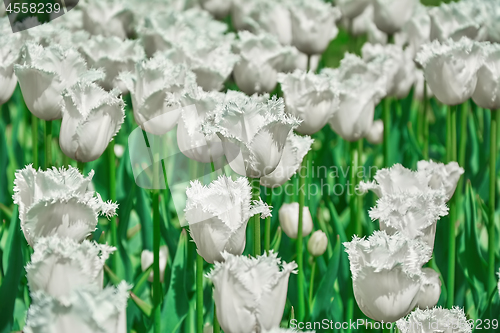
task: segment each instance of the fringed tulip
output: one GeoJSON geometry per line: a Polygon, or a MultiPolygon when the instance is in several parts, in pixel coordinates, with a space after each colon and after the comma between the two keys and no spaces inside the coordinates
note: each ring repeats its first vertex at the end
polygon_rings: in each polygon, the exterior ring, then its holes
{"type": "Polygon", "coordinates": [[[242,177],[234,181],[225,176],[221,176],[208,186],[204,186],[198,181],[193,181],[186,192],[187,198],[185,216],[190,228],[190,233],[197,247],[197,253],[210,263],[221,262],[225,260],[224,251],[236,255],[242,254],[246,244],[246,228],[249,218],[260,213],[262,219],[270,215],[269,207],[261,201],[251,202],[251,188],[247,179],[242,177]]]}
{"type": "Polygon", "coordinates": [[[423,310],[417,309],[406,317],[397,321],[397,327],[401,333],[433,333],[437,332],[450,333],[472,333],[472,328],[471,323],[467,318],[462,308],[454,307],[451,309],[446,309],[438,307],[423,310]]]}
{"type": "Polygon", "coordinates": [[[18,34],[3,35],[0,41],[0,105],[7,103],[11,97],[17,84],[17,79],[14,73],[14,65],[19,61],[20,55],[20,47],[21,41],[18,34]]]}
{"type": "Polygon", "coordinates": [[[87,0],[80,6],[83,13],[83,28],[90,33],[94,35],[102,35],[106,37],[115,36],[124,40],[132,36],[134,31],[133,32],[134,10],[128,6],[127,1],[121,0],[87,0]]]}
{"type": "Polygon", "coordinates": [[[447,164],[439,163],[432,161],[433,160],[427,161],[423,160],[417,162],[417,169],[423,172],[428,175],[429,182],[428,183],[431,188],[434,189],[444,188],[447,201],[451,199],[456,189],[459,180],[462,174],[464,174],[464,169],[459,166],[458,163],[453,161],[447,164]]]}
{"type": "Polygon", "coordinates": [[[323,255],[326,250],[328,243],[328,239],[326,235],[323,231],[319,230],[318,230],[313,233],[309,239],[307,246],[308,251],[312,256],[317,257],[323,255]]]}
{"type": "Polygon", "coordinates": [[[373,0],[374,12],[374,22],[379,29],[388,34],[393,34],[399,31],[403,26],[411,17],[418,0],[373,0]]]}
{"type": "Polygon", "coordinates": [[[500,44],[482,44],[481,47],[483,53],[484,61],[477,74],[478,79],[476,88],[472,97],[474,101],[479,107],[494,110],[500,109],[500,44]]]}
{"type": "Polygon", "coordinates": [[[403,27],[403,33],[407,36],[408,46],[409,52],[411,52],[412,58],[415,57],[421,46],[426,43],[430,42],[430,32],[431,26],[430,17],[427,8],[419,3],[415,8],[414,12],[412,16],[403,27]]]}
{"type": "Polygon", "coordinates": [[[217,317],[221,327],[226,333],[251,333],[264,332],[279,327],[285,306],[290,273],[296,273],[297,266],[295,262],[287,263],[281,261],[273,251],[269,253],[255,258],[250,258],[243,256],[235,256],[225,252],[221,255],[225,258],[223,263],[216,263],[214,269],[207,275],[214,285],[214,296],[217,312],[217,317]]]}
{"type": "MultiPolygon", "coordinates": [[[[287,236],[293,239],[297,239],[298,229],[298,225],[299,205],[296,201],[292,203],[284,203],[279,210],[279,218],[280,226],[287,236]]],[[[310,234],[313,228],[313,224],[312,217],[310,212],[309,207],[303,206],[303,213],[302,234],[304,237],[310,234]]]]}
{"type": "Polygon", "coordinates": [[[40,237],[55,235],[61,238],[70,238],[77,242],[84,240],[96,227],[99,214],[109,217],[115,215],[117,204],[110,202],[104,202],[98,193],[95,197],[94,192],[90,189],[93,172],[84,178],[77,169],[72,167],[58,169],[54,168],[43,171],[37,171],[29,165],[23,169],[16,172],[13,202],[19,206],[19,212],[21,223],[21,227],[28,243],[33,246],[40,237]]]}
{"type": "MultiPolygon", "coordinates": [[[[159,258],[160,278],[160,282],[164,282],[164,275],[167,263],[168,257],[168,247],[165,245],[160,247],[159,252],[159,258]]],[[[148,250],[143,250],[141,254],[141,268],[144,272],[148,267],[152,265],[154,261],[154,253],[148,250]]],[[[154,273],[155,272],[151,271],[148,277],[148,282],[154,282],[154,273]]]]}

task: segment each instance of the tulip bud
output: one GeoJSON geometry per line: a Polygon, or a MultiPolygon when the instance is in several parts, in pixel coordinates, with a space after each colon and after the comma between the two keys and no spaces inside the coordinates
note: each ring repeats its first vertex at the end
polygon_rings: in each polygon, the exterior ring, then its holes
{"type": "Polygon", "coordinates": [[[464,172],[464,169],[459,166],[458,163],[453,161],[447,164],[437,163],[431,160],[429,161],[422,160],[417,162],[417,169],[425,173],[428,177],[428,184],[430,188],[435,189],[439,189],[443,188],[445,192],[446,197],[446,201],[450,200],[454,193],[456,189],[459,180],[461,176],[464,172]]]}
{"type": "Polygon", "coordinates": [[[494,110],[500,109],[500,48],[499,44],[482,44],[481,47],[484,58],[484,62],[478,72],[478,79],[475,91],[472,97],[474,101],[479,107],[494,110]]]}
{"type": "Polygon", "coordinates": [[[372,144],[380,144],[383,142],[384,124],[382,120],[378,119],[379,120],[374,121],[366,137],[367,141],[371,143],[372,144]]]}
{"type": "Polygon", "coordinates": [[[424,310],[416,309],[406,317],[397,321],[397,327],[401,333],[445,332],[462,333],[472,333],[472,326],[470,322],[467,318],[462,308],[454,307],[451,309],[444,309],[440,307],[437,307],[424,310]]]}
{"type": "Polygon", "coordinates": [[[185,216],[190,228],[190,233],[197,247],[197,251],[208,263],[220,262],[224,260],[222,252],[226,251],[236,255],[242,254],[246,243],[246,226],[250,217],[261,212],[262,219],[270,215],[270,208],[261,201],[251,202],[251,188],[247,179],[242,177],[234,181],[225,176],[221,176],[207,187],[202,185],[199,181],[193,181],[186,192],[187,198],[185,216]]]}
{"type": "Polygon", "coordinates": [[[290,273],[296,273],[297,266],[295,262],[287,263],[281,261],[273,251],[256,258],[250,258],[243,256],[235,256],[226,252],[222,253],[224,263],[216,262],[214,269],[206,276],[214,283],[214,296],[217,312],[217,317],[221,327],[226,333],[243,333],[264,332],[279,327],[285,306],[289,277],[290,273]]]}
{"type": "Polygon", "coordinates": [[[114,152],[116,157],[121,158],[123,155],[125,151],[125,148],[122,146],[124,145],[116,144],[114,146],[114,152]]]}
{"type": "MultiPolygon", "coordinates": [[[[279,211],[279,218],[280,224],[283,230],[287,236],[293,239],[297,239],[298,229],[299,205],[296,201],[293,203],[284,203],[279,211]]],[[[302,233],[303,237],[304,237],[310,234],[313,228],[313,223],[311,214],[308,207],[303,207],[302,233]]]]}
{"type": "MultiPolygon", "coordinates": [[[[164,273],[166,268],[168,257],[168,247],[165,245],[160,247],[159,254],[160,281],[163,283],[164,279],[164,273]]],[[[143,250],[141,254],[141,268],[144,272],[148,267],[152,265],[154,261],[154,253],[148,250],[143,250]]],[[[148,282],[154,282],[154,271],[151,271],[148,277],[148,282]]]]}
{"type": "Polygon", "coordinates": [[[307,247],[308,251],[312,256],[317,257],[323,255],[326,250],[328,242],[327,236],[326,235],[323,231],[319,230],[316,230],[311,236],[308,241],[307,247]]]}
{"type": "Polygon", "coordinates": [[[90,33],[94,35],[102,35],[106,37],[115,36],[123,40],[124,40],[132,36],[134,25],[134,12],[128,5],[126,1],[114,1],[88,0],[81,4],[81,8],[83,15],[83,28],[90,33]]]}
{"type": "Polygon", "coordinates": [[[379,29],[388,34],[393,34],[399,31],[403,26],[412,16],[414,8],[418,2],[418,0],[373,0],[374,12],[374,21],[379,29]]]}
{"type": "Polygon", "coordinates": [[[417,304],[418,308],[422,309],[431,308],[435,306],[438,302],[440,297],[441,291],[441,281],[439,278],[439,274],[431,268],[426,267],[422,269],[424,276],[424,280],[419,293],[418,298],[417,304]]]}
{"type": "Polygon", "coordinates": [[[8,36],[2,35],[0,42],[0,106],[8,102],[14,91],[18,80],[14,74],[14,64],[18,62],[19,58],[20,40],[18,34],[6,35],[8,36]]]}

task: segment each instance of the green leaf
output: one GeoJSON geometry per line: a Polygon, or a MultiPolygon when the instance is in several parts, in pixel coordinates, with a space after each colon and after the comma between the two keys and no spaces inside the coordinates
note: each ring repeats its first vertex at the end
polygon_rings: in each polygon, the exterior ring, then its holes
{"type": "Polygon", "coordinates": [[[132,290],[133,293],[136,294],[141,294],[144,287],[153,268],[153,264],[151,264],[147,269],[140,274],[136,281],[132,290]]]}
{"type": "Polygon", "coordinates": [[[278,227],[272,241],[270,245],[270,250],[271,248],[274,252],[278,252],[280,244],[281,244],[282,232],[282,230],[280,226],[278,226],[278,227]]]}
{"type": "Polygon", "coordinates": [[[187,266],[187,231],[184,229],[181,234],[172,268],[172,274],[169,287],[168,292],[165,298],[162,310],[162,320],[165,328],[162,332],[169,333],[178,332],[188,312],[189,304],[186,291],[185,280],[187,266]]]}
{"type": "Polygon", "coordinates": [[[150,317],[152,312],[153,307],[152,306],[141,299],[136,295],[132,292],[130,294],[131,298],[140,310],[148,317],[150,317]]]}

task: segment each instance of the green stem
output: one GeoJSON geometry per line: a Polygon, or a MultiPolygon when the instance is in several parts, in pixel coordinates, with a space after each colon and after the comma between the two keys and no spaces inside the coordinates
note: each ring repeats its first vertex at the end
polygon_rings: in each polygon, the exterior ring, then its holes
{"type": "MultiPolygon", "coordinates": [[[[268,253],[269,253],[270,248],[270,244],[271,224],[271,218],[272,217],[268,216],[265,221],[265,225],[264,248],[267,254],[268,253]]],[[[268,206],[272,206],[272,199],[273,189],[267,189],[269,190],[269,194],[267,195],[266,202],[268,206]]]]}
{"type": "Polygon", "coordinates": [[[499,111],[491,110],[490,142],[490,162],[489,167],[490,171],[489,184],[489,213],[488,236],[488,293],[491,293],[495,287],[496,283],[495,254],[495,249],[496,245],[495,238],[495,207],[496,197],[495,199],[496,192],[495,188],[496,176],[497,143],[497,131],[498,123],[500,119],[500,115],[499,111]]]}
{"type": "Polygon", "coordinates": [[[217,315],[215,302],[214,304],[214,308],[213,325],[213,333],[220,333],[220,324],[219,326],[217,315]]]}
{"type": "Polygon", "coordinates": [[[350,218],[349,237],[355,234],[357,234],[359,226],[358,219],[358,208],[356,207],[357,203],[357,198],[355,192],[355,188],[357,180],[356,172],[358,168],[358,142],[349,142],[350,152],[350,173],[348,198],[349,202],[350,218]]]}
{"type": "Polygon", "coordinates": [[[35,170],[38,170],[39,165],[38,154],[38,118],[32,114],[31,118],[32,124],[32,136],[33,162],[33,166],[35,170]]]}
{"type": "Polygon", "coordinates": [[[384,166],[386,167],[390,167],[390,146],[389,142],[390,138],[391,116],[390,114],[391,108],[390,98],[386,97],[383,102],[383,117],[384,127],[383,142],[384,162],[384,166]]]}
{"type": "MultiPolygon", "coordinates": [[[[154,275],[153,286],[153,298],[154,312],[153,316],[154,320],[154,333],[161,333],[161,309],[160,305],[161,301],[161,291],[159,258],[160,244],[160,223],[159,200],[159,190],[155,189],[153,192],[153,250],[154,257],[153,268],[154,275]]],[[[157,177],[157,172],[154,177],[158,178],[157,177]]]]}
{"type": "Polygon", "coordinates": [[[428,160],[429,158],[429,123],[428,106],[427,87],[427,83],[428,82],[424,81],[423,112],[422,119],[423,117],[423,125],[422,123],[423,131],[423,154],[424,160],[428,160]]]}
{"type": "Polygon", "coordinates": [[[82,174],[84,174],[85,164],[85,162],[83,162],[77,161],[77,167],[82,174]]]}
{"type": "Polygon", "coordinates": [[[446,156],[445,158],[446,162],[450,162],[452,160],[451,155],[452,145],[451,141],[452,135],[451,122],[452,124],[452,111],[453,107],[451,105],[446,115],[446,156]]]}
{"type": "Polygon", "coordinates": [[[314,286],[314,282],[316,267],[316,260],[317,259],[313,258],[313,263],[312,263],[310,280],[309,291],[309,308],[312,309],[313,307],[313,298],[314,286]]]}
{"type": "MultiPolygon", "coordinates": [[[[254,221],[254,226],[253,224],[254,230],[254,255],[255,257],[259,255],[261,255],[261,242],[260,219],[260,214],[257,214],[253,217],[254,221]]],[[[258,178],[253,178],[252,180],[251,178],[252,192],[252,199],[255,200],[259,200],[260,196],[260,179],[258,178]]]]}
{"type": "MultiPolygon", "coordinates": [[[[109,193],[109,199],[114,202],[116,201],[116,165],[114,149],[114,145],[115,141],[113,139],[109,144],[107,149],[108,157],[108,161],[109,193]]],[[[117,241],[117,229],[116,216],[113,216],[110,221],[110,245],[116,247],[118,242],[117,241]]],[[[110,257],[112,257],[112,264],[111,268],[116,272],[118,272],[118,263],[119,257],[117,253],[116,253],[110,257]]],[[[83,167],[82,172],[83,174],[83,167]]]]}
{"type": "Polygon", "coordinates": [[[298,225],[296,247],[297,254],[298,276],[298,309],[297,313],[299,322],[303,320],[305,316],[304,282],[303,248],[303,236],[302,232],[303,220],[303,214],[305,199],[305,183],[307,175],[307,156],[305,156],[298,174],[299,178],[298,196],[299,210],[298,225]]]}
{"type": "MultiPolygon", "coordinates": [[[[460,132],[459,150],[458,157],[459,166],[464,167],[465,165],[466,146],[467,142],[467,123],[469,111],[469,104],[464,104],[461,109],[460,132]]],[[[459,183],[458,190],[459,188],[459,193],[462,193],[461,188],[463,187],[459,184],[463,184],[463,177],[461,177],[459,183]]]]}
{"type": "Polygon", "coordinates": [[[204,324],[203,319],[203,267],[204,261],[203,257],[197,254],[196,265],[196,318],[197,332],[202,333],[204,324]]]}
{"type": "Polygon", "coordinates": [[[45,169],[51,168],[52,166],[52,121],[45,121],[45,169]]]}
{"type": "Polygon", "coordinates": [[[359,213],[356,218],[356,224],[355,233],[360,237],[362,237],[362,226],[363,222],[362,217],[362,209],[363,203],[362,196],[357,194],[355,190],[355,188],[358,182],[362,180],[357,177],[357,171],[362,164],[363,141],[363,139],[359,139],[357,142],[357,168],[354,170],[356,179],[356,183],[354,184],[353,193],[357,201],[357,209],[359,213]]]}

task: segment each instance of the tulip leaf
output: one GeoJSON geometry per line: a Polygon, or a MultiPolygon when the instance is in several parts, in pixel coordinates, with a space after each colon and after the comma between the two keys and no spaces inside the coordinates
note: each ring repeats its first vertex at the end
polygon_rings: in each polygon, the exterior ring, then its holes
{"type": "Polygon", "coordinates": [[[113,285],[117,285],[121,283],[122,280],[105,264],[104,266],[104,270],[105,270],[109,278],[113,285]]]}
{"type": "Polygon", "coordinates": [[[188,266],[187,263],[187,233],[185,228],[181,233],[178,245],[172,267],[172,274],[168,291],[163,303],[162,314],[162,320],[164,329],[162,331],[166,333],[171,333],[178,332],[188,312],[189,306],[185,283],[186,270],[188,266]]]}
{"type": "Polygon", "coordinates": [[[141,299],[136,295],[132,292],[130,294],[131,298],[140,310],[148,317],[150,317],[152,312],[153,307],[152,306],[141,299]]]}
{"type": "Polygon", "coordinates": [[[148,278],[153,268],[153,262],[149,267],[140,274],[136,281],[132,290],[133,293],[135,294],[139,294],[142,292],[143,288],[148,280],[148,278]]]}
{"type": "Polygon", "coordinates": [[[152,221],[151,215],[152,210],[150,201],[148,199],[148,192],[141,188],[137,188],[137,200],[135,205],[135,209],[140,219],[142,225],[141,230],[143,249],[152,251],[153,247],[152,240],[153,240],[152,221]]]}
{"type": "Polygon", "coordinates": [[[270,250],[271,248],[274,252],[278,252],[281,242],[282,234],[282,230],[280,226],[278,226],[278,227],[272,241],[270,245],[270,250]]]}

